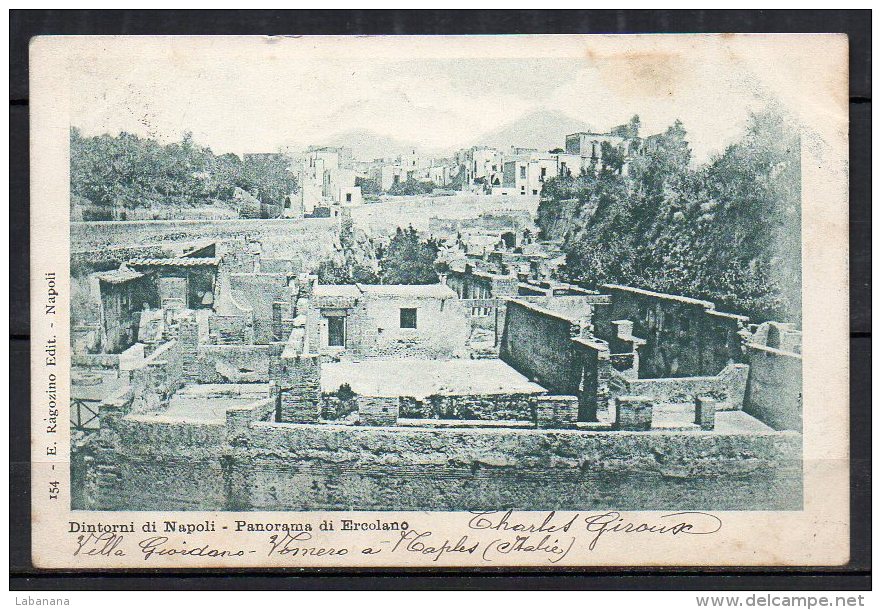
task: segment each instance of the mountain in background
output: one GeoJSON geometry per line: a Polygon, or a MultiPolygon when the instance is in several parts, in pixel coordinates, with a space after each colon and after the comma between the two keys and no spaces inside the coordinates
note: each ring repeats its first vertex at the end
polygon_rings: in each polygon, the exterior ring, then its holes
{"type": "MultiPolygon", "coordinates": [[[[572,133],[590,130],[590,126],[585,122],[557,111],[549,110],[539,110],[468,141],[463,141],[458,148],[482,145],[495,147],[502,151],[508,151],[513,146],[536,149],[542,151],[565,147],[565,136],[572,133]]],[[[385,135],[366,129],[353,129],[339,132],[316,144],[331,146],[346,146],[352,149],[354,158],[361,161],[370,161],[380,158],[394,158],[415,148],[422,155],[439,157],[451,154],[453,150],[430,149],[418,143],[385,135]]]]}
{"type": "Polygon", "coordinates": [[[414,148],[420,149],[417,145],[406,141],[383,135],[364,129],[358,129],[338,133],[332,136],[326,141],[320,144],[330,146],[344,146],[352,148],[354,159],[362,161],[371,161],[375,159],[388,157],[393,158],[414,148]]]}
{"type": "Polygon", "coordinates": [[[484,134],[474,141],[472,145],[481,145],[490,146],[506,152],[513,146],[527,148],[534,148],[540,151],[547,151],[552,149],[565,147],[565,136],[572,133],[590,130],[590,126],[584,122],[557,111],[545,110],[539,110],[484,134]]]}

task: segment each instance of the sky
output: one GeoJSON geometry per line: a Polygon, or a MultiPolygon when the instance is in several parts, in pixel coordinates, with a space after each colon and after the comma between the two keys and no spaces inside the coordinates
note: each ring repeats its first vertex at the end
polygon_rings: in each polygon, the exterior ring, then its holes
{"type": "Polygon", "coordinates": [[[721,151],[743,132],[749,113],[793,96],[792,87],[802,85],[797,55],[767,52],[747,55],[738,47],[707,40],[695,45],[661,36],[630,41],[568,37],[481,37],[432,40],[399,37],[329,38],[227,38],[175,39],[149,36],[137,41],[106,38],[84,39],[70,55],[68,79],[71,95],[70,121],[87,135],[125,131],[165,141],[179,140],[183,132],[192,131],[196,141],[218,153],[269,152],[321,143],[348,131],[372,131],[380,136],[415,144],[422,151],[441,154],[473,144],[481,135],[539,111],[553,111],[583,121],[599,132],[626,121],[635,113],[641,117],[644,135],[660,131],[677,119],[684,123],[697,161],[721,151]]]}

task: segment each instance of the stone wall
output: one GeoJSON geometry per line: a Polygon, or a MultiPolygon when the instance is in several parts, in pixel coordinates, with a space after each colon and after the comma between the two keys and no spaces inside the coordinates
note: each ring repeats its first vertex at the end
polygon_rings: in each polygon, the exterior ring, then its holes
{"type": "Polygon", "coordinates": [[[536,394],[512,393],[506,394],[457,395],[431,395],[422,400],[410,397],[402,397],[400,416],[404,418],[419,419],[445,419],[498,421],[503,420],[533,421],[534,417],[536,394]]]}
{"type": "Polygon", "coordinates": [[[582,370],[581,384],[578,390],[579,408],[579,421],[597,421],[598,416],[606,414],[610,407],[611,392],[610,383],[613,372],[611,359],[608,344],[594,337],[580,337],[572,340],[581,364],[582,370]]]}
{"type": "Polygon", "coordinates": [[[99,353],[95,354],[71,353],[71,365],[73,366],[108,368],[118,368],[120,360],[120,354],[99,353]]]}
{"type": "Polygon", "coordinates": [[[359,419],[358,420],[360,425],[373,426],[396,426],[398,417],[400,405],[399,401],[397,397],[381,397],[359,396],[357,399],[357,403],[359,419]]]}
{"type": "Polygon", "coordinates": [[[289,353],[284,343],[278,342],[270,345],[269,370],[270,377],[275,383],[279,392],[279,406],[277,418],[280,422],[316,423],[321,419],[322,401],[320,386],[321,370],[320,356],[316,354],[303,354],[289,353]]]}
{"type": "Polygon", "coordinates": [[[129,385],[132,396],[132,412],[151,412],[156,411],[166,406],[169,399],[184,383],[184,354],[181,346],[177,341],[173,340],[160,345],[152,354],[135,365],[129,372],[129,385]]]}
{"type": "Polygon", "coordinates": [[[213,344],[232,345],[253,344],[255,339],[254,319],[252,315],[222,315],[216,314],[209,317],[209,342],[213,344]]]}
{"type": "Polygon", "coordinates": [[[739,332],[749,320],[745,317],[716,311],[712,302],[615,285],[605,285],[600,288],[611,296],[611,305],[595,305],[593,317],[594,333],[612,344],[618,334],[613,321],[626,320],[633,322],[633,335],[647,342],[639,350],[639,378],[654,378],[708,376],[717,375],[729,362],[743,362],[739,332]]]}
{"type": "Polygon", "coordinates": [[[617,378],[616,390],[611,393],[616,396],[623,394],[645,396],[655,403],[693,403],[698,396],[707,396],[717,399],[719,410],[738,410],[743,407],[750,367],[743,364],[736,364],[725,367],[718,376],[660,378],[646,379],[627,379],[619,374],[617,378]]]}
{"type": "Polygon", "coordinates": [[[232,508],[246,510],[471,510],[509,508],[525,510],[583,510],[609,508],[629,510],[676,510],[801,509],[800,434],[737,435],[523,430],[442,429],[253,424],[250,437],[231,447],[226,461],[241,489],[232,508]]]}
{"type": "Polygon", "coordinates": [[[571,320],[562,315],[519,300],[512,299],[507,302],[505,324],[500,349],[500,358],[521,373],[554,393],[572,395],[577,394],[581,376],[581,365],[572,342],[572,337],[578,335],[578,328],[571,320]]]}
{"type": "Polygon", "coordinates": [[[798,354],[749,343],[746,348],[746,357],[750,365],[750,373],[743,410],[777,430],[802,430],[802,357],[798,354]]]}
{"type": "MultiPolygon", "coordinates": [[[[801,434],[791,432],[732,435],[672,432],[588,432],[576,430],[386,427],[382,417],[365,422],[373,426],[284,424],[271,422],[276,406],[274,389],[272,397],[229,411],[225,424],[189,424],[102,410],[102,429],[86,443],[78,443],[72,461],[75,481],[84,481],[74,496],[82,508],[101,510],[468,510],[511,508],[525,510],[590,510],[608,508],[628,510],[799,510],[801,506],[801,434]]],[[[540,421],[571,424],[577,403],[573,397],[538,397],[540,421]]]]}
{"type": "Polygon", "coordinates": [[[94,509],[111,510],[160,508],[164,510],[222,510],[227,503],[222,456],[224,452],[226,427],[222,424],[199,424],[155,421],[115,415],[102,417],[101,442],[93,459],[92,469],[87,475],[87,497],[82,500],[94,509]]]}
{"type": "Polygon", "coordinates": [[[198,349],[193,360],[186,366],[186,378],[188,382],[203,384],[230,383],[250,383],[265,382],[269,380],[269,359],[270,349],[268,345],[201,345],[198,349]]]}
{"type": "Polygon", "coordinates": [[[535,416],[537,428],[554,429],[574,428],[579,417],[579,402],[576,397],[568,396],[536,396],[535,401],[535,416]]]}
{"type": "Polygon", "coordinates": [[[271,320],[273,302],[278,301],[287,302],[290,311],[291,292],[288,286],[289,275],[282,273],[231,273],[229,276],[230,286],[235,299],[239,303],[246,303],[251,308],[256,319],[271,320]]]}

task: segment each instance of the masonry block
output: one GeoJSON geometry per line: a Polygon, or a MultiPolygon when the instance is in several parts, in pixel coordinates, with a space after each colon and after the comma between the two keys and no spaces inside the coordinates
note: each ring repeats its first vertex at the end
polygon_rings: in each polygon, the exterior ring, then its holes
{"type": "Polygon", "coordinates": [[[578,420],[579,408],[579,401],[577,396],[536,396],[535,401],[535,415],[537,428],[550,429],[573,428],[578,420]]]}
{"type": "Polygon", "coordinates": [[[653,409],[653,404],[651,399],[645,396],[620,396],[615,399],[616,413],[616,421],[615,426],[617,430],[639,431],[650,430],[652,425],[653,409]]]}
{"type": "Polygon", "coordinates": [[[396,397],[377,397],[359,396],[357,400],[360,424],[370,426],[396,426],[399,414],[399,399],[396,397]]]}
{"type": "Polygon", "coordinates": [[[717,408],[717,402],[714,398],[706,396],[699,396],[695,398],[695,418],[694,423],[700,426],[704,430],[713,430],[715,426],[715,415],[717,408]]]}
{"type": "Polygon", "coordinates": [[[743,364],[728,364],[719,375],[720,380],[723,386],[727,398],[726,403],[728,408],[734,410],[742,410],[746,393],[749,370],[749,365],[743,364]]]}
{"type": "Polygon", "coordinates": [[[282,322],[284,309],[287,303],[280,301],[274,301],[272,304],[272,328],[273,340],[280,341],[287,338],[283,334],[283,327],[282,322]]]}
{"type": "Polygon", "coordinates": [[[321,412],[320,359],[319,355],[305,355],[301,354],[293,357],[282,357],[272,377],[278,388],[280,396],[279,409],[279,420],[283,422],[298,423],[310,423],[319,421],[321,412]]]}

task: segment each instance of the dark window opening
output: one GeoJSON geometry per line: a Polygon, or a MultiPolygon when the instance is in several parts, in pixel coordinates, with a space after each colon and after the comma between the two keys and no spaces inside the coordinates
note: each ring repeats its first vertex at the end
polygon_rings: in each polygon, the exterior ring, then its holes
{"type": "Polygon", "coordinates": [[[345,317],[328,317],[328,345],[332,347],[345,347],[345,317]]]}
{"type": "Polygon", "coordinates": [[[400,308],[400,328],[404,328],[417,329],[417,310],[414,308],[400,308]]]}
{"type": "Polygon", "coordinates": [[[351,201],[352,203],[352,194],[350,193],[346,193],[346,202],[350,203],[351,201]]]}

